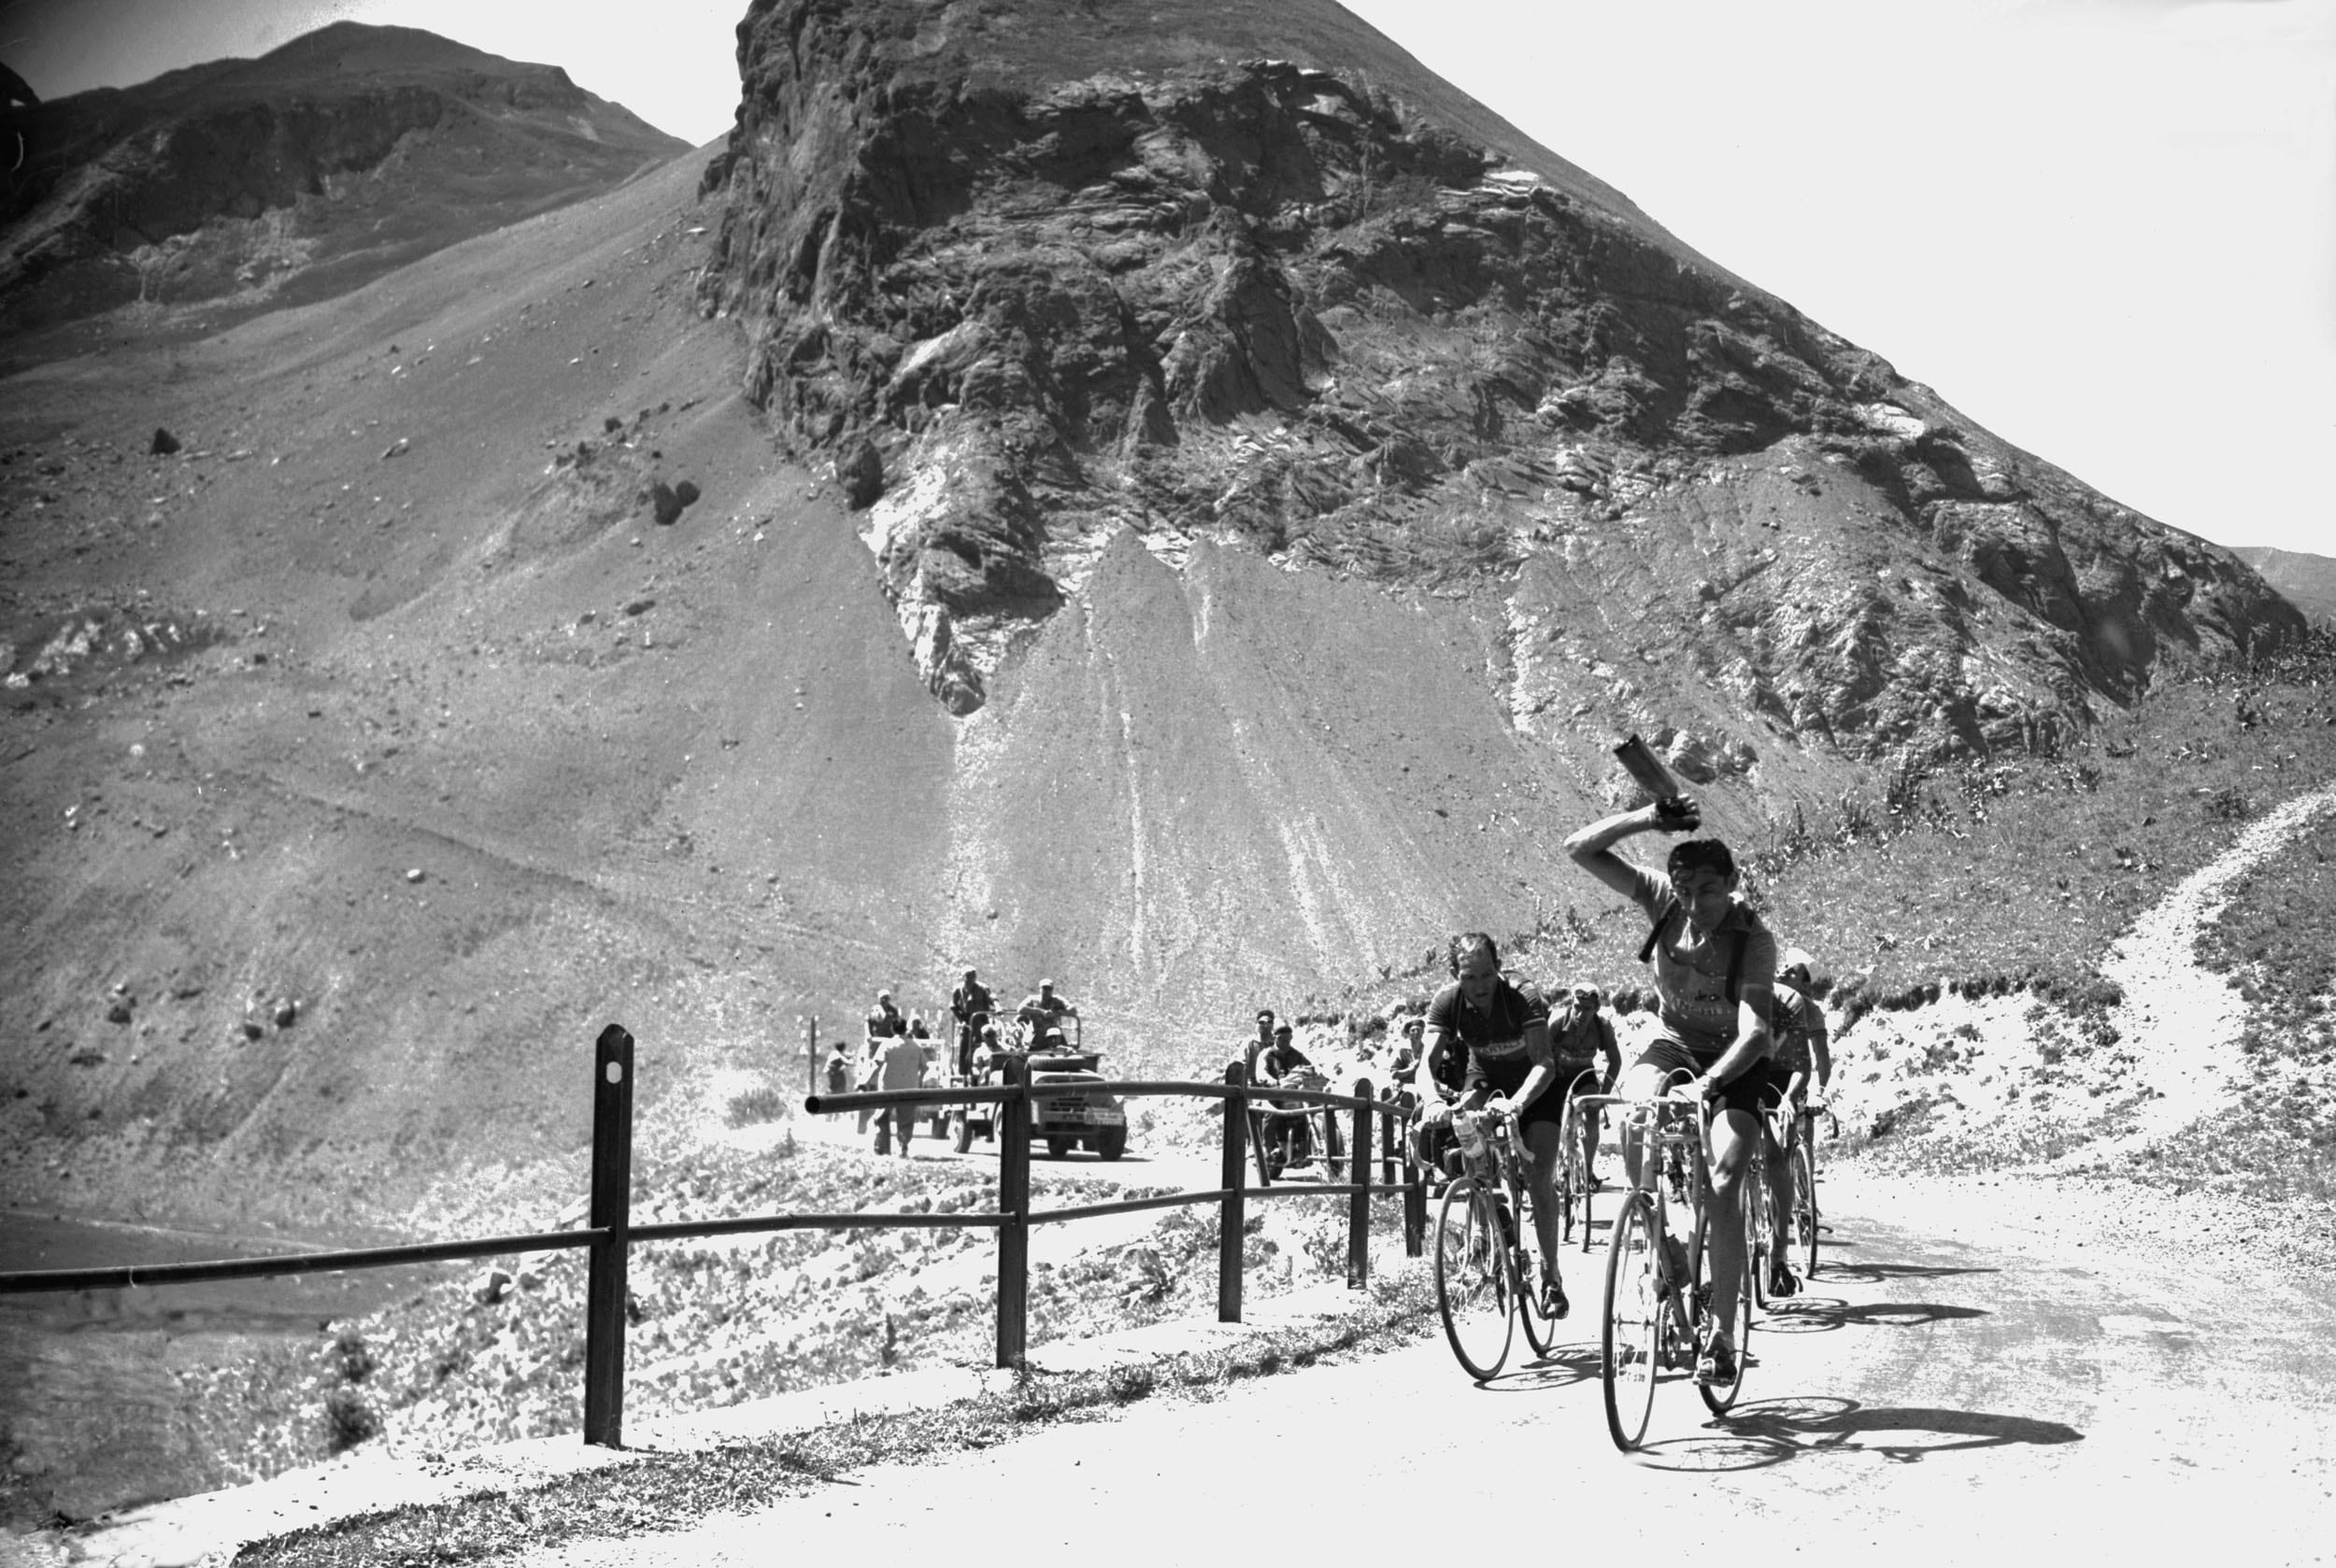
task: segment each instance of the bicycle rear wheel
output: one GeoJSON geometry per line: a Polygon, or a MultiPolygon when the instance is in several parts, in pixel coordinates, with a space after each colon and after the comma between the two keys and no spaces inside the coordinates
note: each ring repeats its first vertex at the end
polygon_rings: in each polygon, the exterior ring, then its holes
{"type": "Polygon", "coordinates": [[[1763,1310],[1775,1305],[1769,1290],[1770,1269],[1782,1260],[1784,1244],[1776,1230],[1767,1171],[1764,1164],[1757,1163],[1746,1171],[1744,1180],[1744,1208],[1747,1239],[1746,1264],[1751,1294],[1763,1310]]]}
{"type": "Polygon", "coordinates": [[[1659,1276],[1659,1245],[1652,1202],[1645,1192],[1627,1192],[1613,1222],[1602,1298],[1602,1376],[1604,1409],[1611,1437],[1620,1451],[1633,1452],[1643,1441],[1651,1412],[1661,1317],[1665,1309],[1659,1276]]]}
{"type": "Polygon", "coordinates": [[[1447,1185],[1439,1207],[1434,1234],[1433,1264],[1438,1305],[1447,1340],[1462,1368],[1479,1382],[1496,1376],[1506,1359],[1514,1326],[1508,1254],[1489,1193],[1465,1176],[1447,1185]]]}
{"type": "Polygon", "coordinates": [[[1791,1156],[1794,1188],[1794,1203],[1791,1219],[1791,1246],[1801,1263],[1803,1280],[1813,1280],[1816,1276],[1819,1227],[1814,1171],[1806,1148],[1796,1147],[1791,1156]]]}
{"type": "Polygon", "coordinates": [[[1546,1357],[1556,1341],[1556,1319],[1544,1310],[1539,1280],[1543,1267],[1537,1227],[1533,1223],[1531,1195],[1528,1192],[1522,1195],[1512,1256],[1515,1269],[1511,1283],[1518,1304],[1518,1317],[1528,1344],[1536,1358],[1546,1357]]]}
{"type": "Polygon", "coordinates": [[[1690,1315],[1697,1354],[1708,1344],[1716,1329],[1725,1332],[1734,1349],[1734,1376],[1725,1383],[1698,1381],[1699,1392],[1712,1414],[1724,1414],[1732,1407],[1741,1390],[1745,1372],[1753,1307],[1752,1272],[1755,1266],[1748,1220],[1745,1239],[1745,1261],[1732,1303],[1718,1303],[1712,1280],[1712,1253],[1708,1246],[1709,1210],[1699,1209],[1691,1252],[1691,1268],[1695,1284],[1690,1315]]]}

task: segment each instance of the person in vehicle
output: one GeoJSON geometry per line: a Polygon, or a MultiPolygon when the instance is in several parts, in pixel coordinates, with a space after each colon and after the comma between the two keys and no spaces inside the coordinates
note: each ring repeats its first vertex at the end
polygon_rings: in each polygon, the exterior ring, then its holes
{"type": "Polygon", "coordinates": [[[950,1011],[956,1021],[956,1040],[957,1071],[961,1075],[969,1072],[978,1031],[987,1021],[994,1007],[994,1000],[989,988],[979,982],[976,969],[969,966],[963,970],[960,985],[952,991],[949,1002],[950,1011]]]}
{"type": "MultiPolygon", "coordinates": [[[[1563,1092],[1571,1098],[1611,1093],[1621,1074],[1620,1054],[1612,1020],[1602,1012],[1602,996],[1597,986],[1582,982],[1571,988],[1565,1008],[1550,1019],[1551,1051],[1563,1092]]],[[[1592,1191],[1601,1186],[1595,1167],[1601,1118],[1587,1112],[1577,1118],[1582,1144],[1583,1170],[1592,1191]]]]}
{"type": "Polygon", "coordinates": [[[874,1005],[866,1016],[865,1024],[866,1037],[872,1040],[891,1038],[905,1033],[905,1020],[894,1003],[890,991],[878,991],[874,1005]]]}
{"type": "Polygon", "coordinates": [[[1528,1179],[1541,1259],[1543,1308],[1550,1318],[1562,1318],[1570,1311],[1559,1263],[1560,1238],[1555,1174],[1561,1147],[1564,1095],[1550,1051],[1547,1007],[1537,992],[1516,986],[1502,976],[1498,948],[1490,934],[1474,931],[1452,938],[1447,961],[1453,977],[1430,1003],[1423,1030],[1429,1072],[1421,1076],[1423,1129],[1449,1129],[1454,1109],[1501,1106],[1515,1114],[1529,1160],[1528,1179]],[[1463,1052],[1467,1063],[1460,1096],[1448,1099],[1438,1076],[1441,1060],[1463,1052]]]}
{"type": "Polygon", "coordinates": [[[1060,1034],[1061,1018],[1079,1016],[1077,1007],[1055,992],[1053,980],[1047,978],[1042,980],[1038,991],[1025,998],[1017,1010],[1017,1018],[1024,1025],[1031,1048],[1034,1050],[1047,1048],[1050,1036],[1060,1034]]]}
{"type": "MultiPolygon", "coordinates": [[[[1759,1127],[1761,1092],[1769,1080],[1760,1066],[1773,1049],[1769,1019],[1777,963],[1774,935],[1739,894],[1740,873],[1730,847],[1714,837],[1674,843],[1659,874],[1617,857],[1613,847],[1626,837],[1651,832],[1692,833],[1701,816],[1690,798],[1609,816],[1581,829],[1565,841],[1569,855],[1602,884],[1637,904],[1653,923],[1641,957],[1654,964],[1658,1033],[1625,1074],[1620,1092],[1635,1100],[1659,1097],[1677,1074],[1706,1102],[1717,1100],[1707,1148],[1713,1189],[1711,1228],[1715,1299],[1731,1302],[1742,1288],[1745,1263],[1742,1179],[1759,1127]]],[[[1735,1351],[1724,1323],[1700,1351],[1696,1376],[1702,1380],[1728,1384],[1736,1376],[1735,1351]]],[[[1625,1136],[1624,1159],[1634,1184],[1640,1176],[1640,1140],[1625,1136]]]]}

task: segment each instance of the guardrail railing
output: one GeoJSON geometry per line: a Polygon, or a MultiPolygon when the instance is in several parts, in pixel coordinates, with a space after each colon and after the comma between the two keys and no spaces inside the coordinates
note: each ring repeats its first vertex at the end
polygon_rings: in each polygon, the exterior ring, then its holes
{"type": "Polygon", "coordinates": [[[1218,1320],[1239,1322],[1243,1305],[1242,1241],[1250,1200],[1290,1196],[1347,1197],[1346,1284],[1359,1290],[1368,1285],[1370,1203],[1374,1197],[1401,1196],[1406,1252],[1419,1255],[1425,1232],[1425,1188],[1400,1157],[1401,1128],[1410,1112],[1409,1096],[1377,1097],[1367,1078],[1350,1095],[1251,1084],[1246,1062],[1229,1063],[1223,1082],[1167,1081],[1030,1083],[1022,1062],[1006,1057],[999,1085],[808,1095],[804,1105],[811,1115],[943,1104],[993,1104],[1000,1106],[998,1205],[993,1213],[792,1213],[634,1224],[630,1218],[634,1037],[612,1023],[595,1042],[593,1131],[588,1218],[582,1229],[374,1247],[173,1263],[0,1273],[0,1295],[145,1287],[373,1268],[580,1247],[591,1248],[586,1292],[584,1442],[621,1447],[626,1285],[631,1247],[641,1243],[808,1229],[993,1229],[999,1233],[996,1365],[1018,1366],[1027,1351],[1030,1229],[1033,1225],[1211,1203],[1219,1210],[1218,1320]],[[1219,1185],[1216,1188],[1040,1210],[1032,1207],[1030,1147],[1033,1101],[1101,1091],[1128,1097],[1183,1096],[1219,1100],[1225,1106],[1219,1185]],[[1275,1183],[1259,1154],[1259,1186],[1244,1180],[1252,1144],[1250,1101],[1267,1098],[1351,1113],[1350,1175],[1363,1177],[1374,1162],[1365,1155],[1377,1143],[1382,1181],[1275,1183]]]}

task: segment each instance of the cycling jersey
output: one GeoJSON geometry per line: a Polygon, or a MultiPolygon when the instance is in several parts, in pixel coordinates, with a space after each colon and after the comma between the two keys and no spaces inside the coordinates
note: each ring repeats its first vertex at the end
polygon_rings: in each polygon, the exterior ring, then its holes
{"type": "Polygon", "coordinates": [[[1830,1043],[1826,1016],[1817,1003],[1795,987],[1779,980],[1774,987],[1774,1002],[1771,1013],[1773,1033],[1777,1044],[1770,1063],[1783,1075],[1813,1072],[1812,1042],[1830,1043]]]}
{"type": "MultiPolygon", "coordinates": [[[[1429,1031],[1442,1030],[1447,1041],[1465,1045],[1468,1063],[1462,1086],[1465,1091],[1483,1090],[1514,1097],[1532,1069],[1525,1036],[1531,1026],[1547,1023],[1547,1005],[1536,993],[1517,988],[1503,978],[1499,981],[1488,1006],[1480,1011],[1468,1004],[1457,980],[1444,987],[1431,1003],[1426,1017],[1429,1031]]],[[[1562,1114],[1563,1093],[1543,1092],[1520,1114],[1523,1120],[1555,1119],[1562,1114]]]]}
{"type": "MultiPolygon", "coordinates": [[[[1653,952],[1660,1041],[1679,1046],[1699,1061],[1699,1071],[1716,1062],[1739,1033],[1739,1005],[1729,994],[1729,976],[1732,966],[1747,987],[1755,979],[1772,982],[1776,962],[1776,941],[1759,916],[1738,897],[1712,933],[1700,936],[1683,915],[1670,919],[1658,934],[1653,952]]],[[[1675,902],[1669,877],[1633,867],[1633,899],[1651,918],[1675,902]]]]}

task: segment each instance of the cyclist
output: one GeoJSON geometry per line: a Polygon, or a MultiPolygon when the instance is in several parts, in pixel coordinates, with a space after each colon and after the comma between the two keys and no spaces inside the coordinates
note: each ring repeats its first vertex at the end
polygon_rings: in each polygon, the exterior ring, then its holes
{"type": "MultiPolygon", "coordinates": [[[[1831,1071],[1828,1025],[1824,1011],[1811,993],[1813,959],[1803,949],[1788,948],[1780,957],[1771,1018],[1776,1050],[1769,1064],[1770,1083],[1790,1110],[1792,1141],[1806,1135],[1802,1127],[1813,1062],[1819,1089],[1829,1083],[1831,1071]]],[[[1761,1125],[1774,1213],[1781,1222],[1793,1212],[1794,1180],[1789,1155],[1791,1142],[1779,1146],[1773,1124],[1764,1117],[1761,1125]]],[[[1773,1262],[1768,1290],[1771,1296],[1789,1296],[1799,1288],[1781,1247],[1773,1262]]]]}
{"type": "Polygon", "coordinates": [[[1488,934],[1477,932],[1453,937],[1447,957],[1453,979],[1430,1002],[1424,1031],[1427,1070],[1417,1080],[1422,1098],[1421,1128],[1427,1132],[1449,1128],[1454,1108],[1505,1107],[1516,1116],[1529,1159],[1528,1179],[1542,1264],[1542,1289],[1545,1316],[1563,1319],[1570,1310],[1558,1263],[1560,1243],[1555,1174],[1561,1147],[1564,1097],[1549,1044],[1547,1007],[1538,994],[1503,979],[1497,945],[1488,934]],[[1463,1050],[1467,1060],[1460,1100],[1446,1099],[1444,1062],[1463,1050]]]}
{"type": "MultiPolygon", "coordinates": [[[[1597,986],[1582,982],[1573,987],[1564,1013],[1551,1017],[1549,1033],[1558,1078],[1569,1098],[1611,1092],[1622,1071],[1615,1027],[1602,1010],[1602,996],[1597,986]]],[[[1584,1174],[1592,1191],[1600,1186],[1595,1168],[1599,1126],[1597,1118],[1587,1113],[1579,1118],[1584,1174]]]]}
{"type": "MultiPolygon", "coordinates": [[[[1688,839],[1672,847],[1662,874],[1641,869],[1616,855],[1612,847],[1625,837],[1648,832],[1688,833],[1701,823],[1693,800],[1681,798],[1603,818],[1566,840],[1568,855],[1602,884],[1638,904],[1654,922],[1640,956],[1654,963],[1658,1033],[1625,1076],[1621,1092],[1636,1100],[1659,1096],[1674,1074],[1689,1075],[1694,1091],[1705,1101],[1718,1100],[1707,1150],[1712,1176],[1711,1249],[1715,1300],[1729,1303],[1742,1288],[1745,1261],[1741,1179],[1760,1123],[1760,1095],[1769,1079],[1759,1065],[1773,1050],[1769,1017],[1774,980],[1776,945],[1773,934],[1737,893],[1740,877],[1731,850],[1718,838],[1688,839]]],[[[1735,1381],[1735,1349],[1721,1326],[1699,1354],[1698,1380],[1725,1384],[1735,1381]]],[[[1641,1176],[1638,1140],[1625,1136],[1624,1159],[1634,1185],[1641,1176]]]]}

